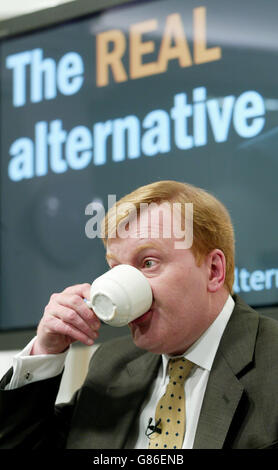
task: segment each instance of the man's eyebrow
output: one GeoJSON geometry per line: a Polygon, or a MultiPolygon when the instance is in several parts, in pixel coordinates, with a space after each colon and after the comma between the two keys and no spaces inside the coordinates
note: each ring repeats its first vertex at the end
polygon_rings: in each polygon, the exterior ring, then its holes
{"type": "MultiPolygon", "coordinates": [[[[133,251],[133,255],[134,257],[136,256],[143,251],[149,249],[156,249],[160,248],[157,246],[159,245],[154,242],[148,242],[150,243],[145,243],[139,246],[133,251]]],[[[117,258],[112,254],[108,253],[106,255],[106,259],[108,263],[108,260],[114,260],[117,262],[118,262],[117,258]]]]}
{"type": "Polygon", "coordinates": [[[160,247],[154,242],[149,242],[151,243],[147,243],[140,245],[135,249],[133,254],[136,256],[137,255],[143,251],[149,249],[157,249],[160,247]]]}

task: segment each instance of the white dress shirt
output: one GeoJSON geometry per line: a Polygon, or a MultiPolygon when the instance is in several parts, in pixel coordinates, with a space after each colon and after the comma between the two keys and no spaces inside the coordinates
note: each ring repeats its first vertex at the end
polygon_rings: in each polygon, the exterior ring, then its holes
{"type": "MultiPolygon", "coordinates": [[[[186,352],[183,356],[195,364],[190,373],[185,383],[186,409],[186,431],[183,444],[183,449],[191,449],[193,445],[203,399],[210,372],[221,338],[234,307],[234,302],[231,296],[229,296],[222,310],[215,320],[203,334],[186,352]]],[[[41,355],[29,356],[35,338],[34,338],[24,349],[13,358],[13,375],[10,383],[6,386],[6,390],[10,390],[38,380],[41,380],[55,376],[62,372],[67,354],[67,351],[63,353],[55,355],[41,355]]],[[[135,448],[142,449],[148,449],[149,438],[145,435],[149,420],[152,416],[154,422],[155,411],[157,402],[165,392],[169,379],[167,372],[167,368],[169,357],[166,355],[162,355],[162,363],[155,381],[149,395],[144,402],[140,413],[138,438],[135,444],[135,448]]]]}

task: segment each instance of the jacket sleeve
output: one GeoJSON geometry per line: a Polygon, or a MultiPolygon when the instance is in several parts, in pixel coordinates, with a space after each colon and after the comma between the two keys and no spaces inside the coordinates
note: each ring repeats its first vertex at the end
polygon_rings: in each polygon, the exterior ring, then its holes
{"type": "Polygon", "coordinates": [[[12,377],[13,370],[11,368],[0,382],[0,449],[38,449],[45,448],[49,446],[53,448],[64,448],[74,401],[67,405],[63,406],[55,407],[55,402],[58,392],[62,374],[52,378],[32,383],[13,390],[5,390],[6,385],[12,377]]]}

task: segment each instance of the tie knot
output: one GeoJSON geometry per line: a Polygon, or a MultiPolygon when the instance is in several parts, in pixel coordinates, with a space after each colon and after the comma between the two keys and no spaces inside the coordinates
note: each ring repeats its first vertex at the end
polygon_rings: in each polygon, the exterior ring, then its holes
{"type": "Polygon", "coordinates": [[[169,361],[169,376],[170,382],[177,382],[183,384],[188,376],[193,365],[193,363],[189,361],[189,360],[182,357],[183,358],[171,359],[169,361]]]}

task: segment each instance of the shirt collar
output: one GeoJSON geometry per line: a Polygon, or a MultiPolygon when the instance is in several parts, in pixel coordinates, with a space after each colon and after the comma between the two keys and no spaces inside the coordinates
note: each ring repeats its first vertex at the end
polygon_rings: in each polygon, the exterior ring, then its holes
{"type": "MultiPolygon", "coordinates": [[[[222,336],[233,310],[235,303],[230,294],[222,310],[211,325],[209,327],[191,347],[182,355],[179,357],[184,357],[204,369],[210,371],[222,336]]],[[[162,354],[163,370],[163,383],[166,379],[168,361],[171,357],[166,354],[162,354]]]]}

